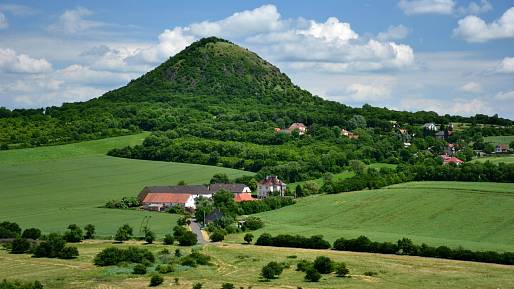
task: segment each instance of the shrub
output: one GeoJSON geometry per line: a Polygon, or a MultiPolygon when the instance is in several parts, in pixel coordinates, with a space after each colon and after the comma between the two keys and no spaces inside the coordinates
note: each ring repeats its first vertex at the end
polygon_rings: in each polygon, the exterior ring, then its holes
{"type": "Polygon", "coordinates": [[[31,246],[31,244],[27,239],[23,238],[16,238],[12,243],[11,249],[11,253],[14,254],[21,254],[25,253],[30,250],[31,246]]]}
{"type": "Polygon", "coordinates": [[[81,241],[83,238],[83,232],[81,228],[77,225],[76,224],[72,224],[68,226],[68,231],[64,233],[64,238],[67,242],[74,243],[81,242],[81,241]]]}
{"type": "Polygon", "coordinates": [[[177,224],[180,226],[185,226],[190,224],[191,222],[188,216],[182,216],[177,220],[177,224]]]}
{"type": "Polygon", "coordinates": [[[152,244],[155,239],[155,235],[150,229],[146,228],[145,228],[144,232],[145,236],[144,237],[145,240],[148,244],[152,244]]]}
{"type": "Polygon", "coordinates": [[[231,283],[224,283],[223,285],[222,283],[221,289],[233,289],[236,287],[231,283]]]}
{"type": "Polygon", "coordinates": [[[47,236],[45,241],[41,242],[38,246],[35,247],[33,256],[36,257],[61,258],[73,258],[78,256],[78,250],[73,247],[66,247],[66,242],[63,237],[59,234],[55,233],[52,233],[47,236]]]}
{"type": "Polygon", "coordinates": [[[89,224],[84,227],[85,232],[84,239],[94,239],[95,235],[95,226],[91,224],[89,224]]]}
{"type": "Polygon", "coordinates": [[[124,249],[113,247],[106,248],[96,255],[94,259],[94,264],[99,266],[103,266],[116,265],[122,262],[141,263],[152,263],[156,260],[154,256],[149,250],[131,246],[126,249],[124,249]]]}
{"type": "Polygon", "coordinates": [[[28,283],[19,281],[8,281],[4,279],[4,280],[0,282],[0,289],[42,289],[44,288],[42,284],[39,281],[29,282],[28,283]]]}
{"type": "Polygon", "coordinates": [[[164,278],[161,276],[157,274],[153,274],[150,280],[150,287],[153,287],[158,286],[164,282],[164,278]]]}
{"type": "Polygon", "coordinates": [[[197,236],[193,232],[187,231],[183,234],[183,235],[178,238],[179,245],[184,246],[191,246],[197,244],[197,236]]]}
{"type": "Polygon", "coordinates": [[[171,273],[169,272],[174,272],[174,268],[173,265],[169,264],[166,265],[162,264],[161,264],[156,267],[156,271],[162,274],[171,273]]]}
{"type": "Polygon", "coordinates": [[[143,275],[147,273],[147,267],[142,264],[136,264],[133,269],[132,273],[134,274],[143,275]]]}
{"type": "Polygon", "coordinates": [[[246,233],[244,237],[244,241],[248,243],[246,244],[250,244],[252,241],[254,237],[253,234],[249,233],[246,233]]]}
{"type": "Polygon", "coordinates": [[[164,236],[163,243],[166,245],[173,245],[173,244],[175,240],[175,239],[171,234],[167,234],[164,236]]]}
{"type": "Polygon", "coordinates": [[[321,275],[317,270],[312,267],[308,267],[306,271],[305,280],[312,282],[317,282],[320,280],[321,276],[321,275]]]}
{"type": "Polygon", "coordinates": [[[17,234],[17,235],[21,234],[21,230],[22,231],[20,227],[17,223],[5,221],[1,223],[0,224],[0,228],[4,228],[5,230],[13,232],[17,234]]]}
{"type": "Polygon", "coordinates": [[[280,264],[276,262],[270,262],[261,269],[261,276],[266,279],[274,279],[278,277],[282,272],[283,270],[283,266],[280,264]]]}
{"type": "Polygon", "coordinates": [[[223,232],[220,230],[216,230],[210,234],[210,240],[213,242],[218,242],[223,241],[225,236],[223,232]]]}
{"type": "Polygon", "coordinates": [[[122,225],[124,226],[119,227],[115,236],[115,240],[119,242],[122,242],[130,239],[133,234],[133,229],[128,224],[122,225]]]}
{"type": "Polygon", "coordinates": [[[245,219],[245,221],[242,227],[243,230],[256,230],[261,228],[264,227],[264,223],[260,218],[251,216],[245,219]]]}
{"type": "Polygon", "coordinates": [[[173,235],[175,239],[178,239],[183,235],[189,231],[184,227],[182,226],[175,226],[173,229],[173,235]]]}
{"type": "Polygon", "coordinates": [[[373,271],[367,271],[363,273],[365,276],[374,276],[378,275],[378,273],[373,271]]]}
{"type": "Polygon", "coordinates": [[[311,236],[309,238],[298,235],[278,235],[273,238],[270,234],[264,233],[257,240],[255,244],[262,246],[288,247],[297,248],[320,249],[326,249],[330,248],[330,243],[322,238],[324,237],[320,235],[311,236]]]}
{"type": "Polygon", "coordinates": [[[31,239],[36,240],[40,238],[41,234],[41,230],[36,228],[28,228],[30,229],[25,229],[22,234],[21,237],[27,239],[31,239]]]}
{"type": "Polygon", "coordinates": [[[62,259],[72,259],[78,256],[79,256],[79,252],[77,248],[75,247],[71,247],[67,246],[62,249],[58,257],[62,259]]]}
{"type": "Polygon", "coordinates": [[[335,266],[335,271],[337,276],[340,277],[345,277],[349,274],[349,270],[346,266],[346,264],[341,262],[342,263],[337,263],[335,266]]]}
{"type": "Polygon", "coordinates": [[[315,260],[313,264],[313,268],[317,270],[319,273],[324,274],[328,274],[332,272],[333,270],[333,263],[330,258],[323,256],[318,256],[315,260]]]}
{"type": "Polygon", "coordinates": [[[202,289],[203,284],[201,283],[195,283],[192,288],[193,289],[202,289]]]}
{"type": "Polygon", "coordinates": [[[308,268],[313,267],[313,263],[307,260],[300,260],[297,264],[296,272],[297,271],[305,272],[308,268]]]}
{"type": "Polygon", "coordinates": [[[186,266],[193,267],[193,268],[197,267],[197,263],[195,258],[189,255],[184,257],[183,257],[180,262],[181,265],[186,266]]]}

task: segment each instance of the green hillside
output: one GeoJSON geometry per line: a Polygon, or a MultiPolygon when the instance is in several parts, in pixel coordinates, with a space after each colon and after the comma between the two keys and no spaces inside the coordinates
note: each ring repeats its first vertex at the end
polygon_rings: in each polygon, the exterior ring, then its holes
{"type": "Polygon", "coordinates": [[[107,200],[129,196],[135,196],[145,185],[157,185],[176,184],[180,179],[190,184],[201,184],[209,181],[213,174],[221,172],[233,177],[251,173],[215,167],[186,164],[145,161],[114,158],[105,155],[106,151],[112,148],[125,145],[141,143],[147,133],[59,146],[6,151],[0,152],[0,204],[1,220],[10,220],[18,223],[23,227],[38,227],[46,232],[63,231],[68,224],[76,223],[82,226],[89,223],[96,224],[98,235],[111,236],[117,227],[125,223],[131,224],[138,232],[143,216],[151,216],[150,227],[159,234],[169,232],[176,220],[175,215],[128,210],[120,210],[100,208],[107,200]]]}
{"type": "Polygon", "coordinates": [[[514,136],[487,136],[489,137],[484,137],[484,141],[495,145],[500,144],[505,144],[509,145],[513,140],[514,142],[514,136]]]}
{"type": "MultiPolygon", "coordinates": [[[[296,205],[257,215],[265,220],[266,226],[259,232],[268,232],[273,234],[288,233],[307,235],[323,234],[330,242],[340,237],[354,237],[365,235],[374,240],[385,241],[395,241],[402,237],[408,237],[418,243],[425,242],[431,245],[447,245],[453,247],[461,246],[465,248],[481,250],[500,250],[514,251],[514,216],[512,209],[514,205],[514,185],[495,183],[417,182],[397,185],[383,189],[354,192],[331,195],[319,195],[300,199],[296,205]]],[[[233,237],[241,240],[241,236],[233,237]]]]}

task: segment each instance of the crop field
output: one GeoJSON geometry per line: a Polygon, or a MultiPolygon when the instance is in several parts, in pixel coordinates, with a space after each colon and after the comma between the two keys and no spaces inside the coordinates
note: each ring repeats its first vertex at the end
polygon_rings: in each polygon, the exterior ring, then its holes
{"type": "MultiPolygon", "coordinates": [[[[196,283],[203,283],[203,289],[219,289],[223,283],[232,283],[237,288],[251,288],[255,289],[274,288],[359,288],[429,288],[433,289],[446,288],[514,288],[512,281],[514,266],[467,262],[429,258],[320,250],[263,247],[235,244],[210,244],[203,247],[202,252],[211,257],[211,265],[194,268],[182,266],[178,266],[175,272],[163,274],[164,282],[159,288],[173,288],[190,289],[196,283]],[[302,259],[312,260],[321,255],[329,257],[338,262],[345,262],[350,270],[350,278],[338,278],[334,274],[324,275],[318,283],[304,282],[304,273],[295,271],[297,262],[302,259]],[[262,281],[259,276],[261,267],[271,261],[283,262],[290,266],[276,279],[269,281],[262,281]],[[367,272],[376,273],[369,277],[367,272]],[[177,285],[174,278],[178,278],[177,285]]],[[[122,246],[135,245],[135,242],[113,245],[108,241],[89,241],[78,245],[80,256],[74,260],[64,260],[41,258],[32,258],[28,255],[14,255],[0,249],[0,263],[10,265],[0,267],[0,276],[7,279],[40,280],[46,288],[59,289],[125,289],[148,287],[152,266],[146,276],[131,275],[132,265],[101,267],[93,266],[93,258],[100,250],[109,246],[122,246]]],[[[166,247],[171,253],[178,247],[153,244],[143,246],[156,254],[166,247]]],[[[179,249],[185,254],[191,249],[184,247],[179,249]]]]}
{"type": "MultiPolygon", "coordinates": [[[[455,247],[461,246],[468,249],[502,251],[514,251],[514,184],[486,183],[434,182],[412,182],[391,186],[383,189],[351,192],[332,195],[315,195],[298,200],[297,204],[277,210],[258,214],[265,222],[265,227],[255,234],[266,232],[273,234],[289,233],[307,236],[321,234],[330,242],[340,237],[353,238],[364,235],[375,241],[395,241],[405,236],[420,244],[424,242],[432,246],[444,245],[455,247]]],[[[242,235],[234,235],[229,238],[234,242],[240,242],[242,235]]]]}
{"type": "Polygon", "coordinates": [[[95,225],[99,235],[107,237],[113,235],[117,227],[125,223],[132,225],[137,233],[145,216],[150,216],[149,226],[159,235],[170,231],[176,220],[175,215],[134,210],[124,210],[100,208],[106,201],[127,196],[136,196],[145,185],[173,185],[182,180],[189,184],[200,184],[208,182],[214,173],[225,173],[231,178],[252,173],[223,168],[190,164],[124,159],[106,156],[106,152],[112,148],[141,143],[147,133],[135,135],[57,146],[5,151],[0,151],[0,221],[7,220],[17,222],[23,227],[37,227],[45,232],[64,231],[68,224],[76,223],[81,226],[91,223],[95,225]]]}

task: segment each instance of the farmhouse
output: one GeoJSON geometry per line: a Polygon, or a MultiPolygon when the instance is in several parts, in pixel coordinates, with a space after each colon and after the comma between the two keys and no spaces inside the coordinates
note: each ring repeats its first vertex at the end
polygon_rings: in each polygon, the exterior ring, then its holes
{"type": "Polygon", "coordinates": [[[344,136],[350,139],[358,139],[358,135],[351,132],[343,128],[344,129],[341,129],[340,135],[343,136],[344,136]]]}
{"type": "Polygon", "coordinates": [[[211,184],[210,186],[198,185],[159,186],[154,186],[146,187],[139,193],[138,198],[142,204],[143,208],[149,210],[164,211],[173,206],[179,206],[186,209],[192,210],[196,209],[195,202],[196,198],[201,196],[207,198],[212,198],[213,194],[222,190],[230,192],[234,194],[234,200],[237,202],[250,201],[254,200],[251,195],[251,191],[249,187],[243,184],[211,184]]]}
{"type": "Polygon", "coordinates": [[[504,144],[498,144],[495,149],[495,153],[504,153],[508,152],[508,145],[504,144]]]}
{"type": "Polygon", "coordinates": [[[286,184],[279,180],[277,176],[273,176],[272,175],[268,176],[265,176],[267,177],[259,182],[258,183],[258,197],[261,198],[266,198],[271,195],[277,195],[284,196],[286,188],[286,184]]]}
{"type": "Polygon", "coordinates": [[[441,155],[441,157],[443,160],[443,164],[448,164],[453,163],[457,165],[464,163],[465,162],[456,157],[451,157],[445,154],[446,155],[441,155]]]}
{"type": "Polygon", "coordinates": [[[302,123],[293,123],[287,129],[275,128],[275,132],[278,133],[284,133],[291,134],[294,130],[298,130],[299,134],[300,135],[304,135],[307,131],[307,127],[302,123]]]}
{"type": "Polygon", "coordinates": [[[438,129],[438,127],[433,123],[425,123],[423,127],[425,129],[431,131],[437,131],[438,129]]]}

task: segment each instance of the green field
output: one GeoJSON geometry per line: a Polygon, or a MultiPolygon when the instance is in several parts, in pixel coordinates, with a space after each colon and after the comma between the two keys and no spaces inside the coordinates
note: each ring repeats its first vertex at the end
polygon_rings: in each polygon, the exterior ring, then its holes
{"type": "Polygon", "coordinates": [[[138,231],[144,216],[151,216],[149,225],[158,234],[169,232],[177,217],[171,214],[147,212],[134,210],[123,210],[99,208],[107,201],[125,196],[136,196],[143,187],[149,185],[170,185],[182,180],[190,184],[199,184],[208,182],[214,173],[222,172],[232,177],[250,173],[230,169],[190,164],[135,160],[110,157],[104,154],[111,148],[141,143],[147,133],[58,146],[13,150],[0,152],[0,220],[10,220],[18,223],[23,227],[37,227],[46,232],[63,231],[68,224],[75,223],[82,226],[89,223],[95,224],[99,235],[110,236],[114,234],[117,227],[125,223],[131,224],[138,231]]]}
{"type": "Polygon", "coordinates": [[[509,145],[513,140],[514,142],[514,136],[491,136],[487,137],[484,137],[484,141],[495,145],[500,144],[505,144],[509,145]]]}
{"type": "Polygon", "coordinates": [[[514,155],[494,155],[490,156],[484,157],[474,159],[473,161],[483,162],[488,161],[489,161],[496,164],[499,163],[505,163],[514,164],[514,155]]]}
{"type": "MultiPolygon", "coordinates": [[[[335,181],[350,178],[356,175],[353,171],[343,171],[343,172],[335,174],[333,174],[333,178],[335,181]]],[[[367,166],[369,167],[379,169],[383,167],[390,168],[394,169],[397,166],[395,164],[379,163],[373,163],[367,166]]],[[[306,182],[304,181],[300,181],[302,182],[297,182],[288,184],[288,188],[291,189],[295,189],[297,185],[302,185],[306,182]]],[[[320,178],[312,180],[320,186],[322,186],[324,181],[323,178],[320,178]]]]}
{"type": "MultiPolygon", "coordinates": [[[[257,233],[268,232],[273,234],[286,233],[308,235],[323,234],[327,240],[333,241],[340,237],[354,238],[363,234],[376,241],[395,241],[403,237],[411,238],[417,243],[425,242],[430,245],[447,245],[453,247],[461,246],[476,250],[514,251],[514,184],[486,183],[428,182],[414,182],[391,186],[384,189],[352,192],[333,195],[316,195],[298,200],[297,204],[278,210],[258,214],[267,225],[257,233]]],[[[234,241],[242,239],[241,235],[235,235],[229,238],[234,241]]]]}
{"type": "MultiPolygon", "coordinates": [[[[205,245],[202,252],[212,257],[212,265],[194,268],[181,267],[175,272],[163,275],[165,280],[163,284],[156,288],[173,288],[190,289],[197,281],[203,284],[203,289],[219,289],[224,282],[234,283],[235,288],[251,288],[255,289],[274,288],[292,289],[299,287],[307,289],[320,288],[352,288],[356,289],[373,288],[391,288],[400,289],[423,288],[439,289],[448,288],[513,288],[514,266],[467,262],[429,258],[320,250],[311,250],[284,248],[263,247],[234,244],[205,245]],[[304,273],[295,271],[296,263],[301,259],[311,260],[320,255],[327,256],[338,262],[345,262],[350,270],[350,278],[337,278],[334,274],[326,275],[317,283],[304,282],[304,273]],[[286,268],[279,278],[268,282],[260,281],[259,275],[261,267],[271,261],[290,263],[290,268],[286,268]],[[377,272],[376,276],[365,276],[364,272],[377,272]],[[174,278],[179,278],[179,284],[175,284],[174,278]],[[298,258],[287,258],[294,255],[298,258]]],[[[78,244],[80,255],[78,259],[70,260],[46,259],[31,258],[30,255],[12,255],[0,249],[0,263],[9,265],[0,267],[0,277],[9,279],[40,280],[46,288],[59,289],[124,289],[147,288],[150,276],[139,276],[130,274],[132,266],[120,267],[95,267],[92,263],[93,256],[106,246],[113,246],[108,242],[96,242],[78,244]]],[[[143,246],[157,253],[165,246],[156,244],[143,246]]],[[[166,246],[172,252],[176,246],[166,246]]],[[[185,254],[190,248],[180,248],[185,254]]]]}

